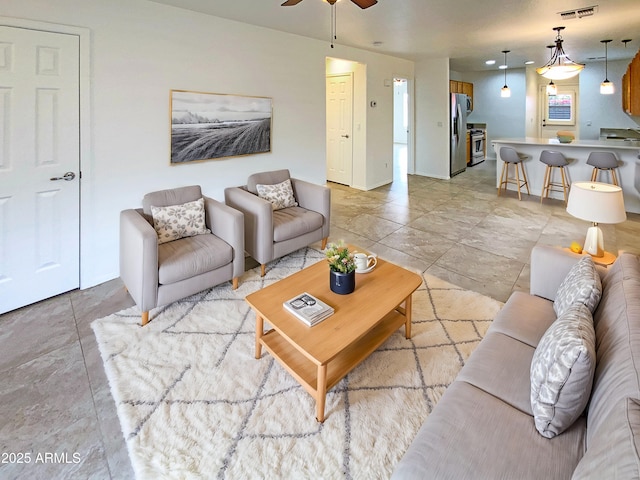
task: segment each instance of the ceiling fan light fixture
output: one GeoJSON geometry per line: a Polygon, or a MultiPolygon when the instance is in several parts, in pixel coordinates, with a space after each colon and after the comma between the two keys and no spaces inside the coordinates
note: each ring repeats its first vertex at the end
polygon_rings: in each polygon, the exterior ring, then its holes
{"type": "Polygon", "coordinates": [[[555,50],[553,50],[550,60],[543,66],[536,69],[536,72],[542,76],[551,80],[560,80],[570,78],[576,76],[584,69],[585,65],[572,61],[564,51],[562,46],[563,40],[560,32],[566,27],[556,27],[552,29],[558,33],[555,40],[555,50]]]}

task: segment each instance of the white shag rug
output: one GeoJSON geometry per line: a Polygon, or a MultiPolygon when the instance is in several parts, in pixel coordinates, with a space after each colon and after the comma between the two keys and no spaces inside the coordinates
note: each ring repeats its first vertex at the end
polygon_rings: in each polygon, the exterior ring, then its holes
{"type": "Polygon", "coordinates": [[[261,279],[259,267],[245,273],[236,291],[227,283],[150,312],[151,323],[141,328],[139,311],[135,306],[92,323],[137,479],[247,479],[270,478],[305,479],[369,479],[388,478],[430,412],[485,333],[502,303],[424,274],[424,283],[413,295],[412,340],[405,339],[403,327],[327,394],[325,423],[315,422],[315,401],[265,350],[260,361],[254,358],[255,316],[244,299],[248,294],[324,258],[324,253],[307,247],[268,265],[267,275],[261,279]]]}

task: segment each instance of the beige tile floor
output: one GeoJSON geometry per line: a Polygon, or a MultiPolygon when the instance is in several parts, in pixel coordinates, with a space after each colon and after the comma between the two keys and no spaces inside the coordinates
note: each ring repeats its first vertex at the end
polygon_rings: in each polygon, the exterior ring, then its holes
{"type": "MultiPolygon", "coordinates": [[[[0,478],[59,479],[75,478],[120,479],[134,478],[94,336],[90,327],[91,321],[130,306],[132,302],[119,279],[82,291],[76,291],[0,316],[0,478]],[[13,455],[30,454],[30,463],[16,463],[13,455]]],[[[332,184],[332,221],[331,240],[343,239],[407,267],[419,269],[461,286],[504,301],[512,290],[528,290],[529,252],[535,244],[567,245],[573,240],[582,241],[588,225],[568,215],[561,201],[547,200],[541,206],[539,196],[524,196],[521,202],[512,191],[498,198],[495,187],[495,162],[486,161],[449,180],[439,180],[405,175],[400,167],[392,184],[367,192],[332,184]]],[[[640,254],[640,215],[630,214],[626,223],[604,227],[605,248],[610,251],[625,250],[640,254]]]]}

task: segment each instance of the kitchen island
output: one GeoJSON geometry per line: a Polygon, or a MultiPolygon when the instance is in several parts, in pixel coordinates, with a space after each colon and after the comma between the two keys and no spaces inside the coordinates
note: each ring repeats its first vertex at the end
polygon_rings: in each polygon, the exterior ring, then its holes
{"type": "MultiPolygon", "coordinates": [[[[617,173],[619,183],[623,190],[626,212],[640,213],[640,141],[592,140],[575,140],[570,143],[561,143],[556,139],[528,137],[524,138],[500,139],[491,141],[496,153],[497,162],[496,175],[496,186],[499,185],[503,163],[499,153],[501,147],[508,146],[527,156],[523,163],[529,183],[531,195],[541,196],[546,165],[539,161],[542,150],[550,150],[562,152],[570,164],[564,169],[569,183],[576,181],[590,181],[593,167],[586,164],[587,158],[592,151],[611,151],[619,158],[619,165],[617,173]]],[[[606,172],[599,172],[598,181],[611,183],[610,174],[606,172]]],[[[559,199],[563,199],[563,192],[551,191],[550,197],[559,199]]],[[[559,181],[559,173],[555,168],[553,181],[559,181]]],[[[516,190],[515,185],[508,185],[509,190],[516,190]]]]}

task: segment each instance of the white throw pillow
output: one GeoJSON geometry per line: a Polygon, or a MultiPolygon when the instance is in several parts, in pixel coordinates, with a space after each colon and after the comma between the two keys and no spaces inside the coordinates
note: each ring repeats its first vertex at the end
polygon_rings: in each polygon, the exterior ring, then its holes
{"type": "Polygon", "coordinates": [[[576,303],[581,303],[586,305],[592,314],[595,310],[599,302],[602,295],[602,287],[601,280],[591,256],[586,255],[572,267],[558,289],[553,306],[557,316],[561,316],[569,307],[576,303]]]}
{"type": "Polygon", "coordinates": [[[160,207],[151,206],[154,227],[158,236],[158,244],[164,243],[182,238],[211,232],[206,227],[205,219],[204,198],[179,205],[160,207]]]}
{"type": "Polygon", "coordinates": [[[582,413],[587,405],[591,391],[596,362],[595,337],[592,315],[588,307],[579,303],[572,306],[547,329],[539,343],[532,359],[530,372],[531,386],[531,405],[536,428],[543,437],[552,438],[569,428],[582,413]]]}
{"type": "Polygon", "coordinates": [[[299,205],[296,201],[290,179],[288,179],[280,183],[272,185],[257,184],[256,188],[259,197],[268,201],[272,204],[272,209],[276,210],[299,205]]]}

